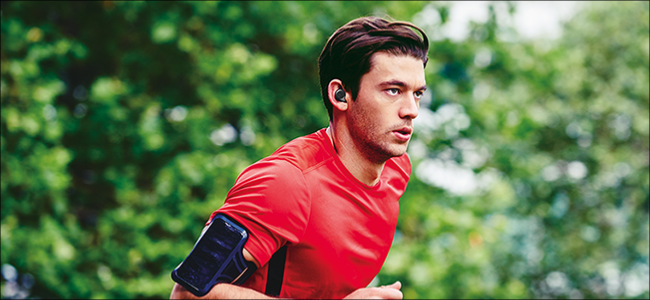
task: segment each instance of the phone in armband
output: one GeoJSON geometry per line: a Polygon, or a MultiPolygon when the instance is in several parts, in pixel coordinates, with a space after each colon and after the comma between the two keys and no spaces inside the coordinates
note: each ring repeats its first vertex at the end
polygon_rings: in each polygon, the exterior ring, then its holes
{"type": "Polygon", "coordinates": [[[206,295],[216,283],[228,283],[240,285],[257,269],[255,264],[244,259],[242,250],[248,238],[247,230],[234,220],[224,214],[217,214],[202,233],[189,255],[173,270],[171,275],[173,280],[184,287],[193,294],[199,297],[206,295]]]}

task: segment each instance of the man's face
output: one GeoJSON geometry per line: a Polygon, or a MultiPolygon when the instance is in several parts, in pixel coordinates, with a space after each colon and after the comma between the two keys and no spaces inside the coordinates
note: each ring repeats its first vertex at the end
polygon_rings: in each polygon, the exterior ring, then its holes
{"type": "Polygon", "coordinates": [[[362,154],[373,162],[382,163],[392,157],[404,155],[413,130],[413,119],[418,116],[419,101],[426,87],[423,63],[420,59],[403,55],[397,56],[383,52],[373,54],[370,71],[361,77],[357,100],[349,102],[348,126],[352,137],[355,144],[362,154]]]}

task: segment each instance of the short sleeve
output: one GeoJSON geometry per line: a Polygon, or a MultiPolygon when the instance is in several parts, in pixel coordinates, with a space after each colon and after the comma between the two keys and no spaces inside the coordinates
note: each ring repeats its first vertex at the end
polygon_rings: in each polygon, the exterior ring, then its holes
{"type": "Polygon", "coordinates": [[[311,206],[310,197],[302,171],[287,161],[276,159],[274,160],[262,160],[250,166],[242,172],[235,184],[228,194],[224,205],[213,214],[223,213],[235,219],[247,229],[250,238],[244,246],[261,265],[265,265],[276,251],[286,243],[298,243],[303,235],[309,219],[309,214],[311,206]]]}

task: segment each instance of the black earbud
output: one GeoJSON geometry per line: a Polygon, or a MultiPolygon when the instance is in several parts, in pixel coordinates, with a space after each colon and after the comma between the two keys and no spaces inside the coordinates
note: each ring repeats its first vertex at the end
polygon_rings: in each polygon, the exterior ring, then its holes
{"type": "Polygon", "coordinates": [[[340,102],[346,102],[345,98],[345,94],[346,94],[344,90],[340,88],[335,92],[335,99],[340,102]]]}

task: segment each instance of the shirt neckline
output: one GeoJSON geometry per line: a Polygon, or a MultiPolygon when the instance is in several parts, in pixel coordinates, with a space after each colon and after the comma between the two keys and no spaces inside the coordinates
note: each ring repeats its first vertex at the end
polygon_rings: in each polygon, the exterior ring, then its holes
{"type": "Polygon", "coordinates": [[[372,186],[366,184],[357,179],[345,166],[340,159],[334,147],[333,142],[330,138],[326,131],[327,128],[321,128],[317,133],[328,153],[332,156],[334,161],[337,166],[344,174],[348,179],[353,181],[359,186],[367,190],[374,191],[378,190],[381,188],[383,180],[382,179],[386,168],[383,169],[378,182],[372,186]]]}

